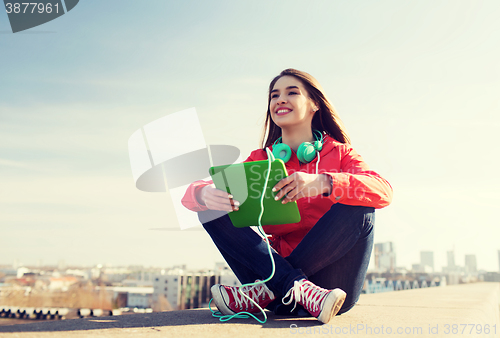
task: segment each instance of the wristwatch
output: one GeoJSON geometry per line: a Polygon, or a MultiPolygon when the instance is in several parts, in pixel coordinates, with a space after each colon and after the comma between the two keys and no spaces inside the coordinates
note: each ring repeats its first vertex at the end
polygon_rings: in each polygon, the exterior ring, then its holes
{"type": "Polygon", "coordinates": [[[327,174],[322,174],[325,175],[329,178],[329,182],[330,188],[328,193],[323,193],[323,196],[327,197],[330,196],[333,190],[333,180],[331,176],[327,174]]]}

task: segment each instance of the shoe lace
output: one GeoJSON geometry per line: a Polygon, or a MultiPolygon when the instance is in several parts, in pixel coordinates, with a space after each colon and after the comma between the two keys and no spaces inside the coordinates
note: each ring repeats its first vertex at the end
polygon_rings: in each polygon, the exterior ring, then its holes
{"type": "MultiPolygon", "coordinates": [[[[243,292],[253,300],[258,303],[260,296],[263,301],[267,296],[273,299],[274,295],[271,290],[267,288],[266,284],[258,284],[256,285],[243,287],[241,290],[243,292]]],[[[231,288],[232,293],[235,301],[235,306],[239,308],[239,309],[243,309],[243,306],[248,307],[249,305],[252,309],[255,305],[246,297],[239,292],[239,288],[235,288],[231,288]]],[[[256,283],[260,281],[256,280],[256,283]]]]}
{"type": "Polygon", "coordinates": [[[309,281],[302,279],[294,282],[294,286],[290,289],[282,299],[282,303],[285,305],[289,305],[294,300],[294,305],[290,313],[295,309],[297,303],[303,305],[307,310],[316,311],[319,309],[320,303],[324,295],[328,290],[322,288],[315,285],[309,281]],[[287,297],[291,297],[288,301],[284,301],[287,297]]]}

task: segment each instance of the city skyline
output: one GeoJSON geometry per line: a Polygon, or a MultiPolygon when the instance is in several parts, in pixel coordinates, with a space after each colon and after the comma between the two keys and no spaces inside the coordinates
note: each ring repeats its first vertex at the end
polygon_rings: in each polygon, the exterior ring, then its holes
{"type": "MultiPolygon", "coordinates": [[[[452,271],[460,271],[456,269],[462,268],[467,273],[482,271],[493,272],[500,272],[500,250],[498,250],[498,270],[490,270],[484,269],[478,264],[476,254],[466,254],[464,257],[464,264],[461,265],[456,263],[455,254],[453,250],[446,252],[447,264],[438,269],[434,268],[434,252],[430,251],[420,251],[420,260],[411,263],[411,267],[404,266],[396,264],[397,253],[394,249],[396,244],[389,242],[374,243],[374,247],[368,270],[372,272],[377,271],[395,271],[404,268],[408,271],[413,271],[413,268],[419,266],[421,267],[426,265],[432,268],[432,273],[444,273],[452,271]],[[468,266],[475,266],[472,270],[468,266]]],[[[163,269],[178,268],[182,266],[186,269],[192,269],[186,264],[179,264],[171,266],[164,266],[140,264],[125,264],[121,265],[101,263],[82,265],[74,265],[62,259],[56,263],[46,265],[44,261],[39,259],[36,264],[24,264],[24,262],[14,259],[12,264],[8,264],[0,262],[0,266],[12,266],[13,270],[21,267],[50,268],[56,268],[61,271],[71,267],[91,268],[92,267],[106,268],[123,267],[131,269],[138,269],[142,268],[153,269],[163,269]]],[[[204,267],[198,267],[193,270],[212,269],[211,265],[204,267]]],[[[224,260],[214,262],[215,267],[221,264],[226,264],[224,260]]]]}
{"type": "MultiPolygon", "coordinates": [[[[127,147],[130,136],[142,126],[170,114],[195,106],[207,145],[230,145],[239,149],[243,159],[258,147],[265,116],[269,81],[283,69],[291,67],[306,71],[318,79],[345,124],[355,149],[372,169],[388,180],[394,189],[393,204],[376,212],[375,242],[394,242],[398,265],[409,267],[419,261],[420,251],[433,251],[436,271],[447,265],[447,251],[454,248],[457,265],[465,266],[465,255],[476,254],[478,268],[496,272],[499,231],[496,211],[500,179],[495,173],[500,161],[494,154],[500,141],[500,100],[500,47],[500,2],[490,0],[479,3],[425,0],[416,2],[362,1],[269,2],[258,0],[247,3],[226,1],[148,2],[144,12],[145,3],[113,0],[104,2],[84,1],[62,17],[30,30],[12,34],[5,11],[0,11],[0,70],[2,81],[0,101],[0,264],[11,264],[14,259],[35,265],[40,258],[47,264],[63,259],[74,264],[137,264],[164,266],[186,264],[196,269],[223,260],[212,241],[200,227],[180,232],[170,195],[142,192],[135,188],[127,147]]],[[[174,147],[191,140],[189,131],[174,147]]]]}

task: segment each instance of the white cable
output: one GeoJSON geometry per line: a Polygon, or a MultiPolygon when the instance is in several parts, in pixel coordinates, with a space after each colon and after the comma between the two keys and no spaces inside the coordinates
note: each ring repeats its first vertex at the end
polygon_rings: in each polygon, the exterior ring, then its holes
{"type": "Polygon", "coordinates": [[[318,174],[319,168],[320,157],[320,153],[321,152],[317,151],[318,159],[316,166],[316,174],[318,174]]]}

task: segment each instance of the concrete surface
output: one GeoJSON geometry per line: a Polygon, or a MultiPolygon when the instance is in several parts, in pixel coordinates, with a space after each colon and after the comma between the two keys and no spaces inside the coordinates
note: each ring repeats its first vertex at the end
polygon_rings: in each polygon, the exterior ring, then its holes
{"type": "Polygon", "coordinates": [[[500,283],[476,283],[470,284],[363,295],[357,305],[350,311],[340,316],[336,316],[328,325],[322,325],[313,318],[304,318],[275,316],[268,312],[268,321],[263,325],[252,319],[237,319],[223,323],[212,317],[209,308],[168,312],[79,319],[4,326],[0,326],[0,337],[128,337],[282,337],[311,336],[373,337],[388,336],[413,337],[500,337],[500,315],[499,311],[500,283]]]}

